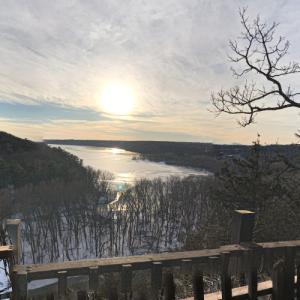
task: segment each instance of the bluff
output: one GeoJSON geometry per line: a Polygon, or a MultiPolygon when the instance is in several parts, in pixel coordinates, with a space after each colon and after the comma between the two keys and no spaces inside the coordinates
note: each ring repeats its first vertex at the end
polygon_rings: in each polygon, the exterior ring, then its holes
{"type": "Polygon", "coordinates": [[[22,139],[5,132],[0,132],[0,188],[11,187],[19,187],[30,183],[34,184],[55,179],[60,179],[66,181],[78,177],[80,173],[85,172],[85,170],[80,159],[59,148],[52,148],[43,143],[33,142],[26,139],[22,139]]]}

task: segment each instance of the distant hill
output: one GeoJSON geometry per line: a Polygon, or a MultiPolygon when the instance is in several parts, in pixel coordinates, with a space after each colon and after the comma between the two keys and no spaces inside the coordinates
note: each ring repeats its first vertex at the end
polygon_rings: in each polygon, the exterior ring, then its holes
{"type": "Polygon", "coordinates": [[[75,178],[85,171],[81,161],[75,156],[61,149],[52,148],[43,143],[37,143],[24,139],[19,138],[5,132],[0,132],[0,188],[4,188],[10,186],[19,187],[29,183],[35,184],[40,182],[47,181],[58,178],[67,181],[75,178]]]}
{"type": "MultiPolygon", "coordinates": [[[[226,160],[234,158],[246,158],[249,154],[250,146],[246,145],[225,145],[208,143],[190,142],[176,142],[154,141],[126,141],[94,140],[79,140],[70,139],[66,140],[45,140],[46,143],[50,144],[73,145],[87,146],[104,147],[114,147],[138,153],[141,159],[148,159],[154,161],[162,161],[173,165],[177,165],[203,169],[213,172],[217,172],[226,160]]],[[[263,146],[264,151],[271,156],[280,153],[288,157],[293,157],[300,154],[300,145],[292,144],[294,145],[271,145],[263,146]]]]}
{"type": "Polygon", "coordinates": [[[33,142],[26,139],[22,139],[2,131],[0,131],[0,156],[6,156],[12,154],[14,154],[26,151],[31,151],[36,149],[37,145],[37,144],[33,142]]]}

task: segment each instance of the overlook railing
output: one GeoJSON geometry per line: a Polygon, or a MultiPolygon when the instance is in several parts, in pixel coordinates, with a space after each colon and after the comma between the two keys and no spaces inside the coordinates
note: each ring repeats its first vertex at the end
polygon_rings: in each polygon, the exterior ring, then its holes
{"type": "Polygon", "coordinates": [[[232,240],[233,244],[214,249],[166,253],[138,256],[83,260],[46,264],[14,265],[11,272],[12,286],[12,298],[17,300],[32,299],[107,299],[111,300],[122,299],[162,299],[166,300],[177,299],[175,277],[188,275],[190,282],[193,297],[188,299],[204,300],[257,299],[261,296],[272,295],[272,299],[279,300],[283,299],[288,300],[300,299],[300,262],[296,256],[300,251],[300,240],[279,242],[261,243],[256,244],[252,242],[252,233],[254,222],[254,213],[247,211],[236,211],[233,223],[232,240]],[[220,291],[213,293],[205,294],[205,279],[212,276],[220,276],[220,291]],[[57,283],[53,283],[47,287],[28,289],[28,283],[36,280],[57,278],[57,283]],[[140,270],[145,270],[149,273],[145,280],[150,282],[146,285],[148,290],[140,290],[136,283],[136,276],[140,270]],[[264,273],[269,275],[270,280],[258,282],[258,274],[262,268],[264,273]],[[116,286],[110,275],[119,273],[116,286]],[[78,283],[79,277],[75,276],[84,276],[84,288],[78,283]]]}

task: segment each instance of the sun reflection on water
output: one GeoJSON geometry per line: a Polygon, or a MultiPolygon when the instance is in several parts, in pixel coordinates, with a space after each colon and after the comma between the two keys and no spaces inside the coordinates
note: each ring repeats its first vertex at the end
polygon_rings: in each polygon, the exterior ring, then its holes
{"type": "Polygon", "coordinates": [[[111,148],[110,151],[112,154],[119,154],[123,152],[124,152],[124,150],[119,148],[111,148]]]}

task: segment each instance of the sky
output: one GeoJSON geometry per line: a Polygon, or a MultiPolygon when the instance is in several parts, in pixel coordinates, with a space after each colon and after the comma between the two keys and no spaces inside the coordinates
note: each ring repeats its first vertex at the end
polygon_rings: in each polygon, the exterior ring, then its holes
{"type": "MultiPolygon", "coordinates": [[[[299,128],[299,112],[295,109],[259,115],[255,124],[241,129],[234,117],[227,115],[216,116],[211,110],[210,94],[224,88],[237,84],[230,71],[228,40],[237,37],[241,30],[238,9],[247,6],[250,18],[258,14],[268,22],[280,22],[278,32],[289,39],[291,43],[289,58],[300,62],[300,0],[163,0],[55,0],[51,1],[37,0],[1,0],[2,4],[0,12],[0,129],[22,137],[37,140],[56,138],[138,140],[160,140],[228,143],[251,143],[259,132],[264,143],[289,143],[297,141],[294,134],[299,128]],[[101,100],[104,90],[111,84],[130,88],[134,99],[132,109],[126,114],[115,114],[104,109],[101,100]]],[[[299,77],[291,79],[292,85],[300,91],[299,77]]]]}

